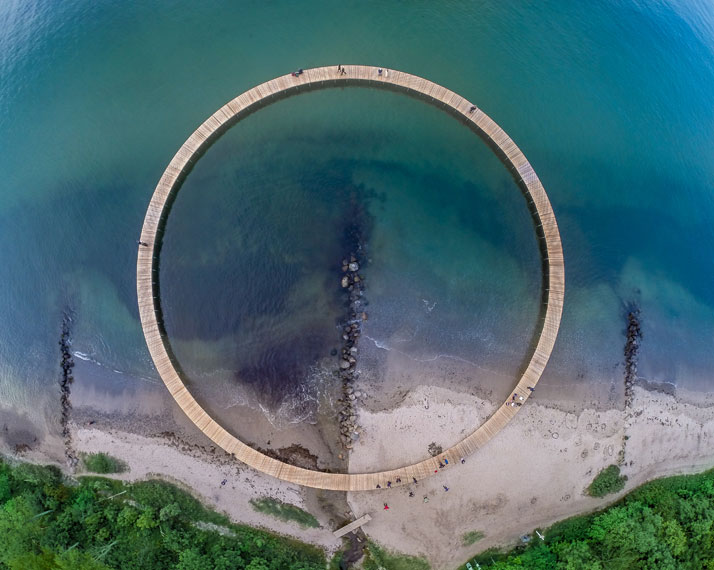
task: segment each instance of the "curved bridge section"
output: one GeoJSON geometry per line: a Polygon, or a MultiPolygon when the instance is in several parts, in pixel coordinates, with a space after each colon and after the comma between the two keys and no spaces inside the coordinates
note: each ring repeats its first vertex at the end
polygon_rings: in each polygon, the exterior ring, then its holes
{"type": "Polygon", "coordinates": [[[442,454],[411,465],[383,472],[346,474],[318,472],[289,465],[252,449],[222,427],[201,407],[184,384],[171,357],[170,349],[163,328],[158,287],[158,261],[163,229],[172,199],[192,165],[214,138],[242,117],[275,100],[309,89],[357,85],[395,89],[424,99],[456,116],[481,135],[509,168],[525,195],[535,220],[544,262],[544,287],[540,334],[528,364],[514,390],[527,399],[530,394],[528,387],[535,387],[549,359],[559,330],[564,298],[564,262],[560,235],[552,207],[541,182],[521,150],[493,120],[469,101],[446,88],[417,76],[393,70],[383,71],[375,66],[344,66],[344,73],[339,73],[336,66],[308,69],[298,75],[285,75],[256,86],[227,103],[200,125],[184,143],[170,162],[157,185],[149,205],[142,229],[137,262],[137,295],[142,328],[153,361],[162,379],[177,403],[195,425],[218,446],[252,468],[289,482],[322,489],[349,491],[373,490],[389,481],[395,486],[399,478],[405,484],[431,476],[445,457],[454,462],[475,452],[499,432],[515,415],[520,408],[506,402],[475,431],[442,454]]]}

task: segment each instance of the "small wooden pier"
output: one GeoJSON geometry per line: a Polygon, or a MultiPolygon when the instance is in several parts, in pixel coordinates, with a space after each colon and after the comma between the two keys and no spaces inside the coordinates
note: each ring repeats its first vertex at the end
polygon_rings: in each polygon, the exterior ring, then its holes
{"type": "Polygon", "coordinates": [[[226,128],[253,110],[272,101],[311,89],[358,85],[394,89],[418,96],[469,123],[494,149],[510,169],[523,191],[535,218],[547,273],[543,318],[537,344],[526,369],[512,390],[527,400],[530,395],[529,387],[535,387],[549,359],[558,333],[563,307],[565,281],[564,262],[560,235],[552,207],[541,182],[525,156],[509,136],[487,115],[473,103],[446,88],[420,77],[403,72],[358,65],[345,65],[343,73],[338,73],[336,66],[307,69],[298,75],[289,74],[270,80],[247,91],[224,105],[195,130],[180,148],[167,167],[156,187],[147,210],[141,234],[137,263],[137,295],[142,328],[153,361],[162,379],[177,403],[195,425],[218,446],[252,468],[293,483],[323,489],[347,491],[364,491],[386,486],[388,480],[393,487],[430,477],[446,457],[452,465],[482,447],[512,419],[520,408],[510,405],[511,398],[471,434],[439,455],[401,468],[372,473],[339,474],[314,471],[283,463],[249,447],[217,423],[196,401],[182,381],[171,359],[167,343],[162,333],[160,300],[157,285],[160,239],[171,197],[191,165],[212,140],[226,128]]]}
{"type": "Polygon", "coordinates": [[[369,514],[365,514],[365,515],[356,520],[349,524],[339,529],[334,531],[333,534],[335,537],[339,538],[359,528],[371,520],[373,519],[369,514]]]}

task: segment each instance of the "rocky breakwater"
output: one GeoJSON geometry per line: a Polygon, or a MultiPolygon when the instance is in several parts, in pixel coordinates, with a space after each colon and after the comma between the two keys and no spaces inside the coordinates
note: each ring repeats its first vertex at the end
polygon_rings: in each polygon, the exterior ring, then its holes
{"type": "Polygon", "coordinates": [[[69,426],[71,410],[71,403],[70,399],[71,389],[71,385],[74,379],[72,372],[74,365],[72,354],[70,349],[71,345],[70,326],[72,320],[69,314],[65,313],[63,317],[61,329],[61,334],[59,342],[61,354],[61,358],[60,362],[61,372],[59,383],[60,389],[60,420],[61,432],[65,448],[65,456],[69,467],[73,468],[77,465],[78,460],[72,444],[72,440],[71,431],[69,426]]]}
{"type": "Polygon", "coordinates": [[[365,302],[363,297],[364,289],[364,277],[359,273],[360,263],[357,253],[353,252],[346,258],[342,260],[342,275],[340,285],[348,297],[348,319],[341,325],[342,335],[342,346],[339,357],[339,368],[338,373],[342,386],[342,395],[338,400],[338,415],[340,431],[340,442],[344,449],[352,449],[353,445],[359,440],[361,429],[357,422],[357,418],[355,406],[365,396],[362,392],[356,389],[355,385],[358,375],[356,369],[358,350],[358,342],[361,332],[362,322],[368,318],[364,310],[365,302]]]}
{"type": "Polygon", "coordinates": [[[628,311],[627,316],[626,339],[624,348],[624,352],[625,410],[624,423],[625,433],[623,433],[622,446],[618,454],[617,464],[624,465],[626,461],[626,456],[627,442],[629,438],[626,431],[630,427],[632,418],[642,412],[633,412],[632,408],[634,399],[634,386],[637,379],[637,366],[639,346],[642,335],[639,317],[639,310],[635,308],[628,311]]]}
{"type": "Polygon", "coordinates": [[[624,349],[625,365],[625,404],[626,410],[632,407],[634,396],[634,385],[637,379],[637,367],[639,346],[642,335],[639,318],[639,309],[634,309],[628,312],[627,319],[626,341],[624,349]]]}

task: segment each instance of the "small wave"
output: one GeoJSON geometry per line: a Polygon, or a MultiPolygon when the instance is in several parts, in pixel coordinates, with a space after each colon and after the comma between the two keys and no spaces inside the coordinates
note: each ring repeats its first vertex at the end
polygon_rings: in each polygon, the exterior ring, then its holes
{"type": "Polygon", "coordinates": [[[640,375],[636,375],[636,380],[647,384],[653,386],[661,385],[670,386],[676,389],[678,386],[677,382],[673,380],[657,380],[653,379],[640,375]]]}
{"type": "Polygon", "coordinates": [[[429,357],[417,357],[403,351],[398,350],[392,347],[389,347],[385,341],[380,341],[367,335],[363,335],[368,339],[378,348],[387,351],[393,351],[408,358],[413,361],[421,363],[425,363],[434,362],[441,359],[446,359],[453,360],[467,364],[487,373],[498,376],[506,377],[510,377],[510,376],[501,372],[488,368],[468,359],[458,356],[446,353],[437,354],[429,357]]]}
{"type": "Polygon", "coordinates": [[[391,351],[393,349],[388,346],[387,346],[386,342],[380,341],[368,335],[362,335],[366,338],[372,342],[376,347],[387,351],[391,351]]]}
{"type": "Polygon", "coordinates": [[[78,351],[74,351],[76,352],[73,352],[73,356],[80,359],[80,360],[93,362],[97,364],[101,364],[100,363],[93,359],[88,355],[78,351]]]}
{"type": "Polygon", "coordinates": [[[78,359],[90,363],[107,370],[111,370],[111,372],[122,375],[130,375],[131,377],[141,381],[153,384],[158,384],[157,379],[135,374],[129,374],[125,371],[114,368],[111,368],[87,354],[79,351],[75,351],[71,354],[78,359]]]}
{"type": "Polygon", "coordinates": [[[330,392],[329,388],[335,383],[334,370],[327,365],[315,365],[310,368],[304,380],[298,387],[283,398],[277,408],[271,408],[259,401],[255,402],[272,426],[278,429],[283,429],[289,425],[301,423],[316,423],[318,414],[322,405],[327,406],[330,410],[335,405],[331,398],[325,398],[330,392]]]}

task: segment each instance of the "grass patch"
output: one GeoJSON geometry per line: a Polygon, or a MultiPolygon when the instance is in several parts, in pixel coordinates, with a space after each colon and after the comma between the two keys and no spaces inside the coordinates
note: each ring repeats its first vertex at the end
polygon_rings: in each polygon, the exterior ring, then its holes
{"type": "Polygon", "coordinates": [[[295,522],[304,528],[317,528],[321,526],[313,515],[298,507],[270,497],[263,497],[259,499],[252,499],[250,502],[254,509],[259,512],[270,515],[287,522],[295,522]]]}
{"type": "Polygon", "coordinates": [[[627,477],[620,475],[620,468],[613,464],[600,471],[587,489],[588,494],[594,497],[602,497],[608,494],[616,493],[624,488],[627,477]]]}
{"type": "Polygon", "coordinates": [[[174,484],[160,480],[137,481],[131,485],[127,496],[143,508],[153,509],[158,512],[168,505],[176,505],[183,516],[195,521],[202,521],[216,524],[220,526],[227,526],[230,522],[228,517],[205,506],[197,499],[187,491],[174,484]]]}
{"type": "Polygon", "coordinates": [[[342,570],[343,565],[344,553],[343,551],[338,551],[332,558],[329,563],[329,570],[342,570]]]}
{"type": "Polygon", "coordinates": [[[370,541],[367,547],[367,551],[363,565],[364,570],[378,570],[382,569],[389,570],[430,570],[430,566],[427,561],[421,558],[389,552],[370,541]]]}
{"type": "Polygon", "coordinates": [[[86,470],[94,473],[103,474],[121,473],[127,471],[128,469],[127,465],[120,460],[104,453],[90,453],[82,455],[82,460],[86,470]]]}
{"type": "Polygon", "coordinates": [[[470,531],[463,534],[462,538],[462,542],[464,546],[469,546],[474,544],[478,541],[484,538],[485,534],[481,531],[473,530],[475,531],[470,531]]]}

